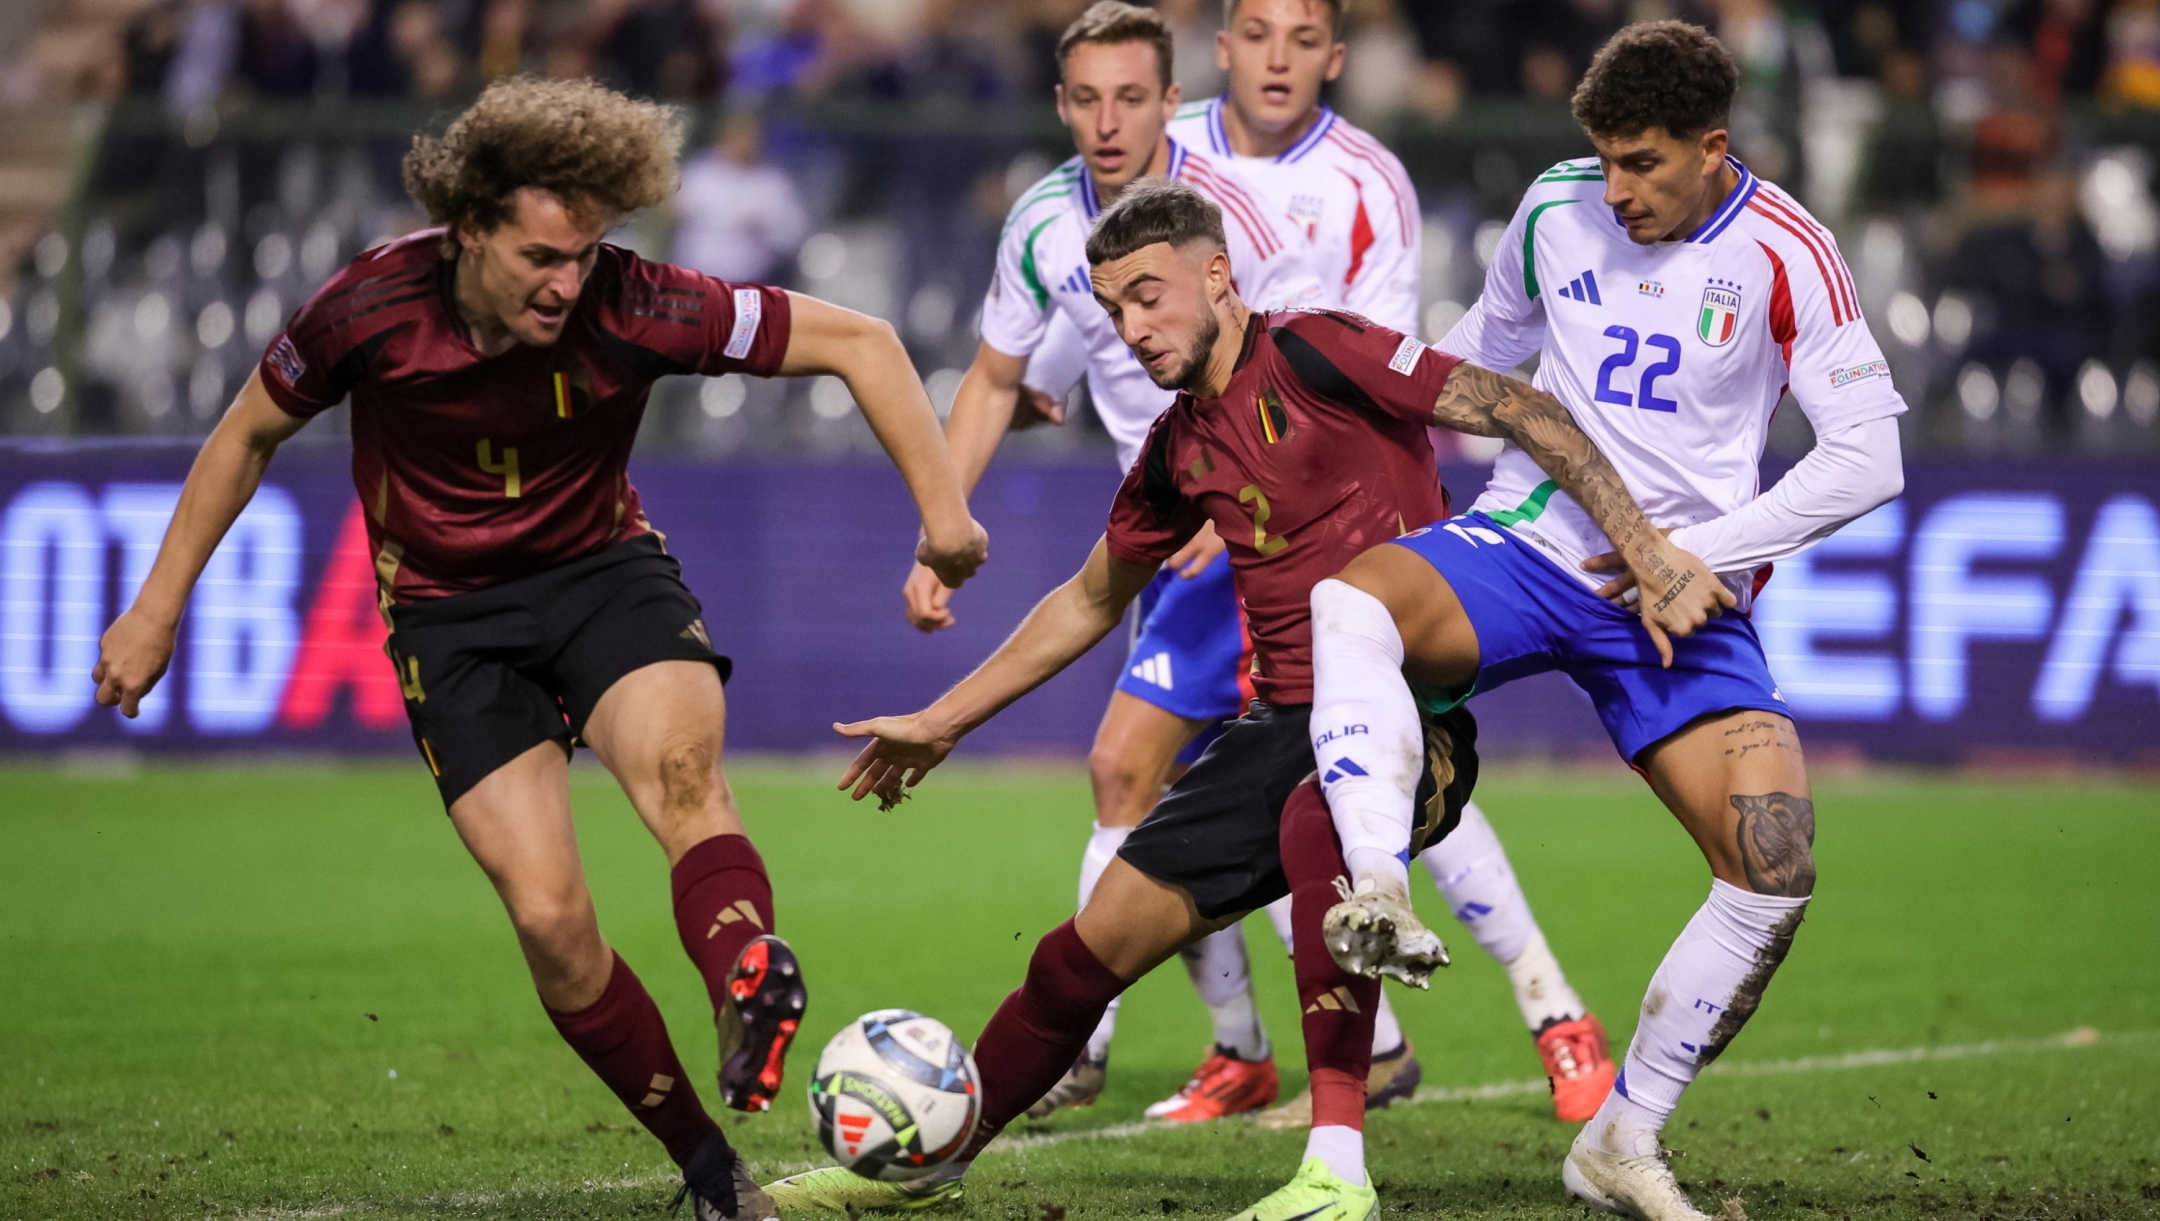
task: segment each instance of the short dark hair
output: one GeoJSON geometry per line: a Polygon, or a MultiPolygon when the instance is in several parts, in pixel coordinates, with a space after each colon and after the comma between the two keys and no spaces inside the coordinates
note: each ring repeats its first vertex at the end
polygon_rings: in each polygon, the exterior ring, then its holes
{"type": "Polygon", "coordinates": [[[1675,137],[1692,137],[1726,125],[1738,83],[1738,67],[1727,48],[1704,28],[1672,19],[1625,26],[1598,50],[1572,97],[1572,114],[1588,133],[1604,137],[1632,137],[1656,127],[1675,137]]]}
{"type": "Polygon", "coordinates": [[[1083,43],[1110,45],[1131,42],[1147,42],[1157,51],[1160,82],[1166,90],[1173,81],[1173,45],[1171,32],[1160,14],[1153,10],[1114,0],[1099,0],[1065,28],[1057,43],[1056,54],[1061,74],[1072,50],[1083,43]]]}
{"type": "MultiPolygon", "coordinates": [[[[1331,37],[1334,41],[1341,42],[1352,0],[1317,0],[1330,10],[1330,27],[1331,37]]],[[[1243,0],[1223,0],[1223,16],[1225,29],[1232,23],[1243,0]]]]}
{"type": "Polygon", "coordinates": [[[1099,218],[1087,242],[1085,255],[1092,266],[1122,258],[1153,244],[1167,243],[1177,248],[1204,238],[1220,249],[1227,249],[1221,210],[1187,183],[1154,176],[1131,183],[1099,218]]]}

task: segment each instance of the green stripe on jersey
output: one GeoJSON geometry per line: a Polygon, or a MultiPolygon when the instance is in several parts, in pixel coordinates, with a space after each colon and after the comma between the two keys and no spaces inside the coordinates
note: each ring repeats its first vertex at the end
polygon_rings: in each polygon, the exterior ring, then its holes
{"type": "Polygon", "coordinates": [[[1603,182],[1605,177],[1601,174],[1553,174],[1542,177],[1536,180],[1536,185],[1564,182],[1603,182]]]}
{"type": "Polygon", "coordinates": [[[1504,527],[1536,520],[1544,512],[1551,497],[1557,489],[1556,481],[1548,480],[1539,484],[1524,501],[1513,509],[1487,514],[1490,519],[1504,527]]]}
{"type": "Polygon", "coordinates": [[[1038,204],[1070,196],[1076,187],[1076,182],[1067,182],[1060,185],[1061,189],[1051,190],[1045,189],[1024,198],[1012,209],[1001,231],[1001,238],[1023,219],[1026,213],[1038,204]]]}
{"type": "Polygon", "coordinates": [[[1028,234],[1020,269],[1040,308],[1047,309],[1050,303],[1049,291],[1041,277],[1035,255],[1035,242],[1040,233],[1058,218],[1055,214],[1036,225],[1028,234]]]}
{"type": "Polygon", "coordinates": [[[1527,217],[1523,242],[1523,260],[1525,289],[1528,299],[1535,300],[1540,292],[1534,264],[1534,236],[1536,224],[1541,214],[1549,209],[1581,201],[1574,199],[1562,199],[1545,202],[1532,208],[1527,217]]]}

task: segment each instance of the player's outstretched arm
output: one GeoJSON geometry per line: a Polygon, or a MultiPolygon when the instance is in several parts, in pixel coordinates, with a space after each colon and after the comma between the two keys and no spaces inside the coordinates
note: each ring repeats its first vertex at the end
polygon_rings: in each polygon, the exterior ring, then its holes
{"type": "Polygon", "coordinates": [[[1669,635],[1686,635],[1736,601],[1699,559],[1680,549],[1649,523],[1612,465],[1581,430],[1560,400],[1516,379],[1466,363],[1453,369],[1434,407],[1434,424],[1469,433],[1512,440],[1585,510],[1611,540],[1643,592],[1638,609],[1665,666],[1673,661],[1669,635]]]}
{"type": "Polygon", "coordinates": [[[194,585],[220,540],[253,496],[276,449],[307,422],[280,409],[262,385],[260,372],[252,375],[199,452],[188,475],[152,569],[132,605],[104,633],[93,677],[99,704],[119,706],[126,717],[137,717],[140,702],[165,672],[172,656],[178,623],[194,585]]]}
{"type": "Polygon", "coordinates": [[[1153,569],[1121,559],[1110,553],[1106,540],[1099,540],[1081,570],[1039,602],[1013,634],[978,668],[928,708],[911,715],[877,718],[833,727],[845,737],[870,738],[837,785],[858,800],[875,792],[887,808],[940,763],[966,734],[1076,660],[1117,627],[1129,605],[1154,577],[1153,569]]]}
{"type": "MultiPolygon", "coordinates": [[[[956,391],[945,434],[963,494],[971,493],[1013,422],[1021,393],[1027,359],[1002,353],[984,342],[956,391]]],[[[952,626],[956,622],[949,608],[951,589],[930,566],[918,562],[902,587],[908,621],[919,631],[931,632],[952,626]]]]}
{"type": "Polygon", "coordinates": [[[924,532],[916,556],[949,586],[959,586],[986,560],[987,534],[968,512],[965,495],[932,406],[897,335],[889,323],[817,299],[790,292],[790,341],[779,371],[782,376],[836,375],[847,384],[871,429],[904,477],[921,515],[924,532]]]}

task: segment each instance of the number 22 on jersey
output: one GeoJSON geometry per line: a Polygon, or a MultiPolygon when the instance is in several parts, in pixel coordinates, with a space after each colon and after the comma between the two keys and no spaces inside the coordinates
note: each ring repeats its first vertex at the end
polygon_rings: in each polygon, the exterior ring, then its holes
{"type": "Polygon", "coordinates": [[[1600,366],[1594,396],[1598,402],[1670,413],[1678,411],[1677,399],[1658,397],[1655,391],[1657,381],[1678,372],[1681,356],[1681,342],[1673,336],[1661,334],[1641,336],[1632,328],[1615,324],[1604,329],[1604,336],[1622,342],[1620,350],[1607,357],[1600,366]],[[1634,394],[1614,387],[1614,374],[1632,368],[1646,349],[1664,353],[1663,358],[1652,363],[1642,371],[1634,394]]]}

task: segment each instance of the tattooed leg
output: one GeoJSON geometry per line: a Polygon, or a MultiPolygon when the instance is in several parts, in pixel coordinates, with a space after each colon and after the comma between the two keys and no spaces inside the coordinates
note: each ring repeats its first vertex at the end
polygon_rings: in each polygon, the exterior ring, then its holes
{"type": "Polygon", "coordinates": [[[1756,893],[1803,899],[1812,894],[1816,872],[1811,853],[1815,827],[1812,799],[1782,792],[1757,795],[1733,795],[1728,799],[1739,815],[1736,831],[1738,849],[1751,888],[1756,893]]]}
{"type": "Polygon", "coordinates": [[[1658,1133],[1701,1068],[1717,1058],[1756,1011],[1802,920],[1816,879],[1813,859],[1814,813],[1796,733],[1784,716],[1749,711],[1705,720],[1646,753],[1642,760],[1653,787],[1699,844],[1715,875],[1710,894],[1668,952],[1652,978],[1616,1089],[1578,1140],[1618,1157],[1655,1156],[1658,1133]]]}

